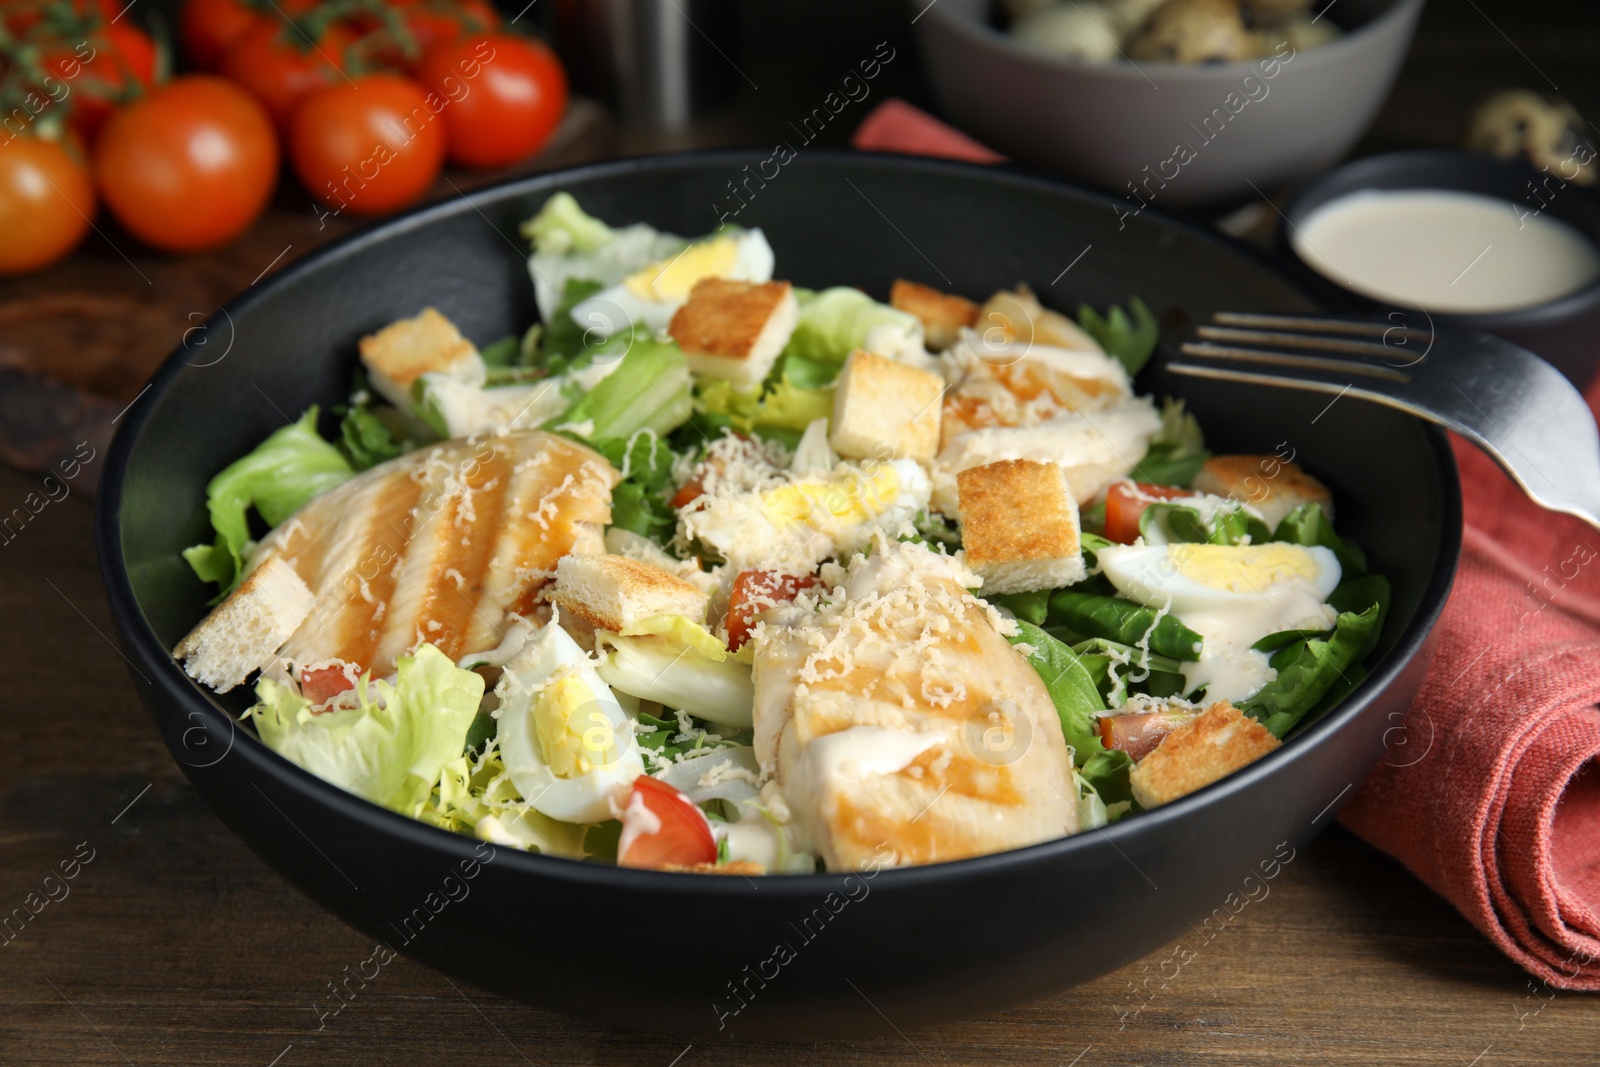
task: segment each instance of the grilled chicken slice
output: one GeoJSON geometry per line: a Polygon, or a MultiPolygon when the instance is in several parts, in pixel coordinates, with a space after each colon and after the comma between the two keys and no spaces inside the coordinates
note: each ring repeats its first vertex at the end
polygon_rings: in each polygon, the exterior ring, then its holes
{"type": "Polygon", "coordinates": [[[869,557],[854,562],[842,600],[769,610],[755,636],[755,750],[764,770],[778,782],[802,846],[822,856],[829,870],[858,870],[863,863],[926,864],[1003,851],[1076,832],[1077,820],[1071,761],[1055,710],[1038,675],[996,629],[998,617],[964,590],[976,581],[961,565],[920,545],[880,542],[869,557]]]}
{"type": "Polygon", "coordinates": [[[300,669],[334,660],[354,663],[380,677],[392,672],[398,657],[427,641],[453,659],[498,646],[508,613],[529,614],[539,591],[553,576],[558,560],[569,553],[603,553],[603,527],[610,519],[610,493],[620,476],[602,456],[565,438],[531,429],[484,439],[453,439],[379,465],[309,503],[260,543],[254,562],[282,557],[315,593],[315,607],[280,652],[300,669]]]}

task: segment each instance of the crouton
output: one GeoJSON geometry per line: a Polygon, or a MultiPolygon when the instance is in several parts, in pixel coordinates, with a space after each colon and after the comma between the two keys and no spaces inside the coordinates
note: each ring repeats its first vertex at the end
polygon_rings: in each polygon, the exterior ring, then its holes
{"type": "Polygon", "coordinates": [[[484,384],[485,367],[474,345],[464,338],[450,320],[430,306],[414,317],[400,320],[359,341],[359,354],[373,389],[394,404],[408,411],[412,406],[412,386],[425,373],[442,373],[475,385],[484,384]]]}
{"type": "Polygon", "coordinates": [[[1255,507],[1262,515],[1269,527],[1275,529],[1286,515],[1300,505],[1313,502],[1318,503],[1331,521],[1333,517],[1333,499],[1329,489],[1294,463],[1269,455],[1223,455],[1209,458],[1195,477],[1192,486],[1196,491],[1229,498],[1255,507]]]}
{"type": "Polygon", "coordinates": [[[978,304],[961,296],[943,293],[931,287],[897,278],[890,287],[890,306],[914,315],[923,323],[926,345],[930,350],[941,351],[953,344],[958,337],[961,328],[973,326],[977,318],[978,304]]]}
{"type": "Polygon", "coordinates": [[[962,540],[967,565],[983,579],[982,594],[1003,594],[1055,588],[1083,580],[1088,572],[1081,554],[1078,507],[1059,465],[1029,460],[1006,460],[958,472],[957,481],[962,540]]]}
{"type": "Polygon", "coordinates": [[[798,303],[788,282],[757,283],[709,277],[695,284],[688,301],[673,316],[668,331],[684,352],[692,372],[751,386],[761,383],[767,377],[798,322],[798,303]]]}
{"type": "Polygon", "coordinates": [[[311,612],[316,598],[291,565],[277,557],[270,557],[254,571],[174,648],[174,658],[184,662],[186,673],[220,693],[228,691],[243,682],[285,644],[311,612]]]}
{"type": "Polygon", "coordinates": [[[1265,727],[1226,701],[1219,701],[1191,720],[1171,731],[1151,753],[1135,764],[1129,775],[1134,798],[1143,808],[1150,809],[1183,796],[1219,780],[1278,748],[1281,743],[1265,727]]]}
{"type": "Polygon", "coordinates": [[[944,380],[938,373],[907,366],[884,356],[858,349],[847,358],[836,384],[829,443],[839,455],[855,458],[908,458],[929,462],[938,451],[944,380]]]}
{"type": "Polygon", "coordinates": [[[562,609],[603,630],[619,632],[643,620],[660,615],[683,615],[702,625],[706,617],[708,594],[687,582],[655,566],[620,555],[569,555],[558,561],[551,599],[562,609]]]}

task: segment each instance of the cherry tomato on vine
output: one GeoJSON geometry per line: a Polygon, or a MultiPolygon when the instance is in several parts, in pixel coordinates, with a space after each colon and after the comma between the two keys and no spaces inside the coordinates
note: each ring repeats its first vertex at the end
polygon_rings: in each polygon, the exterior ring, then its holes
{"type": "Polygon", "coordinates": [[[70,252],[89,230],[95,209],[94,191],[87,169],[76,153],[76,146],[23,135],[0,144],[0,235],[0,274],[15,274],[44,267],[70,252]]]}
{"type": "Polygon", "coordinates": [[[407,27],[416,41],[421,56],[437,45],[454,40],[461,36],[492,32],[501,26],[500,14],[488,0],[401,0],[393,5],[401,10],[407,27]]]}
{"type": "Polygon", "coordinates": [[[214,247],[236,236],[258,216],[271,194],[277,175],[279,158],[276,140],[267,114],[246,92],[226,81],[206,74],[179,77],[118,111],[108,120],[93,151],[93,174],[103,200],[123,226],[146,243],[165,250],[184,252],[214,247]]]}
{"type": "MultiPolygon", "coordinates": [[[[14,34],[23,34],[43,20],[48,9],[59,4],[62,0],[7,0],[0,8],[0,21],[14,34]]],[[[108,21],[118,16],[122,9],[116,0],[73,0],[69,8],[73,14],[83,16],[96,13],[108,21]]]]}
{"type": "Polygon", "coordinates": [[[344,79],[344,52],[355,40],[352,30],[340,24],[329,25],[313,43],[296,27],[274,19],[249,29],[228,53],[222,64],[221,73],[241,86],[261,103],[280,131],[286,131],[294,110],[309,95],[344,79]]]}
{"type": "Polygon", "coordinates": [[[157,58],[156,45],[148,34],[127,22],[106,23],[80,42],[69,44],[65,42],[46,51],[42,61],[44,68],[63,82],[65,91],[61,99],[68,103],[69,127],[89,144],[115,108],[140,88],[147,89],[154,83],[157,58]]]}
{"type": "Polygon", "coordinates": [[[289,154],[302,183],[311,194],[332,207],[361,214],[381,214],[412,202],[427,190],[441,170],[445,149],[444,124],[423,89],[410,80],[395,74],[373,73],[318,91],[306,99],[295,112],[289,132],[289,154]]]}
{"type": "Polygon", "coordinates": [[[219,71],[228,52],[254,27],[272,22],[270,17],[242,0],[186,0],[180,12],[178,33],[183,53],[190,64],[202,70],[219,71]]]}
{"type": "Polygon", "coordinates": [[[425,54],[414,75],[421,84],[451,102],[444,112],[448,157],[459,165],[484,168],[504,166],[530,155],[544,145],[560,122],[568,101],[567,77],[558,59],[544,42],[503,34],[477,34],[436,46],[425,54]]]}

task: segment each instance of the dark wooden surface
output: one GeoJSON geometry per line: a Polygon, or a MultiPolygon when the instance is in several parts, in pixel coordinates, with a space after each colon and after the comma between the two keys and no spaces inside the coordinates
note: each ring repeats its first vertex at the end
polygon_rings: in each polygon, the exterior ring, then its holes
{"type": "MultiPolygon", "coordinates": [[[[113,645],[94,560],[86,478],[77,478],[0,552],[0,916],[56,895],[14,937],[0,936],[0,1064],[279,1064],[639,1064],[660,1067],[758,1063],[1111,1064],[1600,1064],[1600,999],[1536,987],[1447,906],[1392,861],[1336,828],[1303,850],[1257,901],[1209,940],[1198,934],[1101,981],[995,1017],[869,1042],[791,1046],[694,1045],[598,1029],[496,998],[399,958],[322,1029],[313,1005],[373,947],[290,888],[228,833],[185,783],[138,704],[125,663],[113,645]],[[76,857],[82,866],[65,885],[44,878],[76,857]]],[[[229,249],[192,260],[147,254],[109,225],[70,261],[33,278],[0,282],[0,445],[25,422],[60,422],[57,442],[16,458],[47,466],[83,440],[102,441],[151,368],[221,301],[350,225],[340,220],[323,229],[303,196],[287,188],[261,224],[229,249]],[[46,372],[99,397],[65,417],[8,371],[46,372]]],[[[1600,18],[1594,9],[1438,2],[1428,14],[1408,69],[1361,150],[1454,142],[1475,99],[1496,86],[1557,87],[1591,117],[1600,118],[1600,18]]],[[[825,57],[893,35],[908,61],[887,71],[881,89],[925,102],[898,5],[870,4],[842,31],[829,28],[841,0],[773,0],[769,21],[748,31],[761,85],[685,139],[619,132],[597,108],[580,107],[541,167],[689,143],[763,142],[777,133],[787,108],[828,80],[825,57]],[[771,29],[784,17],[802,19],[787,36],[771,29]]],[[[0,466],[0,514],[45,490],[39,476],[0,466]]],[[[670,953],[657,946],[618,966],[649,966],[671,981],[670,953]]],[[[453,175],[438,195],[470,193],[471,176],[453,175]]],[[[1092,886],[1062,900],[1062,907],[1093,907],[1092,886]]]]}

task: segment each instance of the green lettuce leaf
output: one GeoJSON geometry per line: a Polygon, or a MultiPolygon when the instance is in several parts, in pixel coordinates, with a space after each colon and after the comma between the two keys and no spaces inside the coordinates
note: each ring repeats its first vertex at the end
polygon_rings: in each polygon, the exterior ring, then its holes
{"type": "Polygon", "coordinates": [[[625,439],[644,429],[662,436],[686,422],[692,413],[691,378],[686,359],[674,342],[661,342],[646,336],[635,336],[622,359],[621,365],[562,414],[546,423],[547,428],[592,422],[592,429],[580,434],[590,440],[625,439]]]}
{"type": "Polygon", "coordinates": [[[1132,801],[1131,785],[1129,776],[1133,762],[1127,753],[1118,749],[1102,749],[1087,758],[1078,772],[1085,782],[1094,790],[1106,805],[1132,801]]]}
{"type": "Polygon", "coordinates": [[[719,379],[700,383],[694,400],[697,412],[713,419],[727,420],[721,424],[743,432],[787,438],[789,434],[800,434],[815,419],[832,417],[833,390],[829,388],[812,389],[797,387],[781,378],[761,392],[738,390],[731,382],[719,379]]]}
{"type": "Polygon", "coordinates": [[[414,447],[412,442],[400,439],[386,422],[379,418],[367,404],[354,404],[345,409],[340,425],[341,447],[355,471],[363,471],[402,454],[414,447]]]}
{"type": "Polygon", "coordinates": [[[1321,546],[1329,548],[1338,559],[1345,577],[1358,577],[1366,574],[1368,568],[1364,552],[1354,543],[1343,540],[1336,532],[1319,503],[1311,502],[1297,507],[1282,519],[1272,536],[1272,540],[1292,543],[1308,547],[1321,546]]]}
{"type": "Polygon", "coordinates": [[[853,350],[864,346],[870,332],[882,330],[878,338],[892,336],[896,346],[922,345],[922,325],[915,316],[878,302],[855,288],[835,287],[818,292],[802,303],[798,322],[785,349],[785,357],[794,356],[820,364],[840,365],[853,350]]]}
{"type": "Polygon", "coordinates": [[[1239,705],[1240,710],[1262,722],[1275,736],[1282,738],[1336,686],[1353,686],[1360,657],[1376,641],[1381,607],[1375,603],[1359,614],[1347,612],[1339,615],[1332,635],[1309,638],[1279,650],[1270,661],[1278,673],[1275,679],[1239,705]]]}
{"type": "Polygon", "coordinates": [[[1017,618],[1036,626],[1042,626],[1046,619],[1050,593],[1048,589],[1018,593],[998,595],[984,598],[1008,610],[1017,618]]]}
{"type": "MultiPolygon", "coordinates": [[[[544,327],[539,339],[539,356],[537,362],[552,373],[560,373],[570,368],[578,358],[587,354],[592,355],[607,344],[573,319],[571,311],[577,304],[606,288],[600,281],[578,278],[567,278],[562,289],[560,303],[544,327]]],[[[628,338],[626,333],[617,334],[617,344],[625,344],[628,338]]]]}
{"type": "Polygon", "coordinates": [[[475,672],[459,668],[434,646],[424,644],[415,654],[398,659],[396,684],[363,678],[358,686],[359,707],[312,714],[309,702],[287,685],[266,678],[256,688],[259,703],[246,712],[267,747],[319,777],[365,799],[403,813],[415,814],[429,803],[446,764],[462,756],[484,692],[484,679],[475,672]]]}
{"type": "Polygon", "coordinates": [[[1132,317],[1114,304],[1106,316],[1102,316],[1093,308],[1086,304],[1080,306],[1078,313],[1079,324],[1108,353],[1124,365],[1130,375],[1138,373],[1150,358],[1159,339],[1159,325],[1154,315],[1139,297],[1135,296],[1129,300],[1132,317]]]}
{"type": "Polygon", "coordinates": [[[1128,477],[1134,481],[1171,486],[1188,487],[1211,454],[1205,449],[1203,434],[1195,416],[1185,412],[1183,400],[1164,398],[1161,416],[1162,427],[1151,440],[1146,453],[1128,477]]]}
{"type": "Polygon", "coordinates": [[[1009,638],[1013,644],[1026,643],[1033,651],[1026,657],[1044,683],[1058,714],[1067,744],[1073,748],[1075,764],[1083,766],[1094,754],[1105,750],[1091,713],[1105,709],[1105,704],[1089,673],[1070,648],[1038,627],[1019,620],[1017,634],[1009,638]]]}
{"type": "Polygon", "coordinates": [[[627,440],[613,438],[591,442],[625,476],[612,491],[612,526],[620,527],[664,543],[676,528],[676,511],[670,507],[674,453],[667,443],[654,433],[642,430],[627,440]]]}
{"type": "Polygon", "coordinates": [[[1142,536],[1151,543],[1208,543],[1222,545],[1260,544],[1272,539],[1272,532],[1263,520],[1247,512],[1241,503],[1230,508],[1217,507],[1209,524],[1205,522],[1197,509],[1180,504],[1159,502],[1148,506],[1140,516],[1139,527],[1142,536]]]}
{"type": "Polygon", "coordinates": [[[1137,646],[1144,644],[1154,653],[1181,661],[1195,661],[1202,638],[1172,614],[1160,615],[1157,611],[1120,598],[1060,589],[1050,597],[1050,620],[1088,638],[1103,638],[1122,645],[1137,646]]]}
{"type": "Polygon", "coordinates": [[[313,406],[297,421],[279,429],[248,454],[222,470],[207,485],[207,508],[216,536],[215,544],[191,546],[182,555],[201,579],[219,584],[219,600],[238,584],[244,552],[250,540],[248,512],[253,505],[269,527],[277,526],[314,497],[352,478],[355,469],[336,447],[321,437],[316,430],[318,408],[313,406]]]}
{"type": "Polygon", "coordinates": [[[522,224],[519,230],[538,252],[556,255],[564,255],[571,251],[586,252],[593,251],[614,239],[614,230],[602,221],[585,213],[571,193],[559,192],[550,197],[536,215],[522,224]]]}

